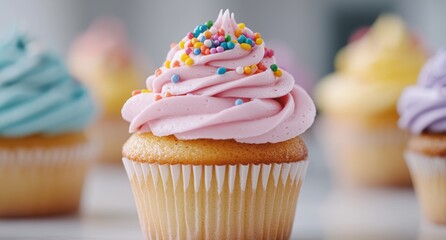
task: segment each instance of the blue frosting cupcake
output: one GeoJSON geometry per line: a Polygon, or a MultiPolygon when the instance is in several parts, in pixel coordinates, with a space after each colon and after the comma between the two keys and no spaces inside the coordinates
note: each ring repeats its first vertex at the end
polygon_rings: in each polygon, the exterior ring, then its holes
{"type": "Polygon", "coordinates": [[[22,34],[14,34],[0,43],[0,137],[20,137],[38,134],[54,134],[81,131],[91,121],[93,114],[93,106],[92,101],[86,89],[77,81],[70,76],[67,70],[60,60],[52,54],[38,49],[35,43],[22,34]]]}
{"type": "Polygon", "coordinates": [[[92,118],[94,110],[93,103],[86,89],[77,81],[71,77],[62,62],[54,55],[37,47],[36,43],[20,33],[16,33],[0,42],[0,193],[0,217],[20,217],[43,216],[73,212],[77,210],[79,206],[83,183],[89,164],[93,158],[94,151],[84,130],[92,118]]]}

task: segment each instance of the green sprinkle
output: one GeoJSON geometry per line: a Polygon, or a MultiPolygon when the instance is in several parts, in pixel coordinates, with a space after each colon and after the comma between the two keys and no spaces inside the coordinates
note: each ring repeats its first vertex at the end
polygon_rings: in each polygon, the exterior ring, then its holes
{"type": "Polygon", "coordinates": [[[210,29],[213,25],[213,21],[210,20],[206,22],[205,25],[210,29]]]}
{"type": "Polygon", "coordinates": [[[274,72],[276,72],[278,70],[278,66],[275,64],[271,64],[273,65],[270,65],[271,70],[274,72]]]}

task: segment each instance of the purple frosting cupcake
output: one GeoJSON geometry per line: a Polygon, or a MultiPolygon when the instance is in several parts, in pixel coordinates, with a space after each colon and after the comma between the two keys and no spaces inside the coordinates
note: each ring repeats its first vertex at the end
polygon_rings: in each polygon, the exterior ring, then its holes
{"type": "Polygon", "coordinates": [[[425,64],[420,74],[417,85],[409,87],[404,91],[399,100],[398,107],[398,111],[400,115],[399,124],[400,128],[408,130],[412,135],[409,141],[405,155],[407,161],[420,203],[422,210],[427,219],[439,224],[446,224],[446,48],[443,48],[425,64]]]}

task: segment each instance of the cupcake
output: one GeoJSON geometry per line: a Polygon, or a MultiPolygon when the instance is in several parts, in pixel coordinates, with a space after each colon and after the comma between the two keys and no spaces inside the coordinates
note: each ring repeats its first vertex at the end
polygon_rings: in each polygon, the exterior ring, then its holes
{"type": "Polygon", "coordinates": [[[0,117],[0,164],[0,217],[27,217],[69,213],[78,209],[84,178],[92,156],[92,150],[88,143],[87,138],[83,130],[90,120],[93,112],[92,103],[85,89],[67,73],[66,69],[57,57],[45,51],[24,35],[17,32],[0,42],[0,117]]]}
{"type": "Polygon", "coordinates": [[[139,87],[138,75],[133,58],[122,23],[116,19],[110,18],[104,18],[94,22],[87,31],[78,37],[72,45],[69,55],[69,65],[72,73],[86,85],[90,90],[96,102],[101,108],[101,112],[100,116],[89,131],[93,139],[98,145],[100,149],[97,157],[101,162],[116,163],[120,163],[121,157],[121,146],[128,137],[128,127],[125,121],[123,121],[120,114],[120,110],[122,106],[128,98],[128,93],[139,87]]]}
{"type": "Polygon", "coordinates": [[[147,89],[135,92],[122,109],[123,118],[130,123],[130,130],[133,134],[123,147],[123,161],[132,186],[143,233],[147,239],[288,239],[292,229],[297,200],[307,166],[307,148],[298,136],[310,127],[315,117],[315,107],[309,95],[300,87],[296,85],[292,76],[277,66],[275,59],[266,48],[260,34],[252,31],[242,23],[237,24],[233,15],[227,10],[220,14],[215,22],[209,21],[198,26],[177,44],[172,45],[164,63],[147,81],[147,89]]]}
{"type": "Polygon", "coordinates": [[[415,187],[418,198],[423,212],[426,217],[433,222],[446,225],[446,49],[442,49],[426,63],[419,77],[417,84],[406,88],[402,94],[398,103],[398,110],[400,114],[399,125],[402,129],[408,130],[411,134],[406,150],[405,155],[415,187]]]}
{"type": "Polygon", "coordinates": [[[340,51],[336,59],[336,72],[324,78],[316,89],[316,97],[319,107],[323,113],[321,123],[324,135],[322,139],[327,151],[327,156],[334,171],[335,179],[344,184],[384,186],[402,186],[410,184],[410,175],[403,158],[403,153],[408,135],[397,127],[398,115],[396,109],[397,100],[401,92],[406,86],[414,83],[421,68],[426,58],[426,53],[415,38],[408,32],[401,19],[392,15],[382,15],[369,30],[364,30],[354,38],[352,42],[340,51]]]}

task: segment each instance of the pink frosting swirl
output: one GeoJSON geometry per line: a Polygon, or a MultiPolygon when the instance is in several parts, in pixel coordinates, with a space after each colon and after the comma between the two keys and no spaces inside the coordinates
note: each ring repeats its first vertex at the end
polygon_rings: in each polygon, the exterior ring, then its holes
{"type": "MultiPolygon", "coordinates": [[[[147,88],[152,92],[134,95],[125,104],[122,110],[122,117],[130,123],[129,132],[151,132],[157,136],[175,135],[179,139],[234,139],[238,142],[247,143],[274,143],[288,140],[299,135],[308,129],[313,123],[316,111],[313,101],[301,87],[296,85],[293,77],[284,70],[282,76],[277,76],[270,68],[250,75],[237,73],[235,69],[240,66],[249,66],[262,63],[265,67],[275,63],[275,57],[265,57],[265,50],[264,43],[256,45],[249,50],[245,50],[237,43],[234,48],[223,52],[206,55],[202,54],[198,55],[189,54],[195,63],[190,67],[184,64],[174,68],[160,67],[162,73],[150,76],[147,80],[147,88]],[[177,83],[171,82],[171,77],[176,74],[181,77],[181,81],[177,83]],[[221,75],[216,73],[219,67],[227,68],[227,72],[221,75]],[[240,105],[233,104],[238,99],[242,99],[244,103],[240,105]],[[159,99],[161,95],[165,97],[167,92],[169,96],[159,99]]],[[[235,40],[235,32],[238,27],[233,15],[227,11],[220,14],[213,26],[218,29],[222,29],[235,40]]],[[[186,52],[178,44],[170,49],[166,59],[170,62],[181,61],[181,57],[186,52]]],[[[242,33],[250,37],[254,34],[251,30],[245,27],[242,33]]],[[[183,41],[189,40],[186,36],[183,41]]]]}

